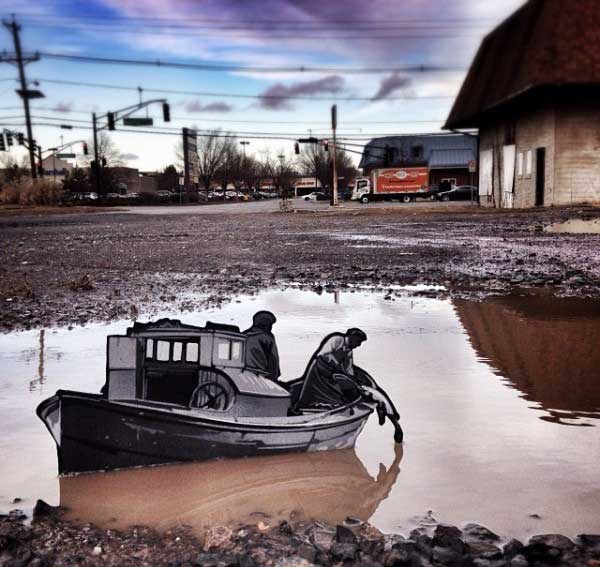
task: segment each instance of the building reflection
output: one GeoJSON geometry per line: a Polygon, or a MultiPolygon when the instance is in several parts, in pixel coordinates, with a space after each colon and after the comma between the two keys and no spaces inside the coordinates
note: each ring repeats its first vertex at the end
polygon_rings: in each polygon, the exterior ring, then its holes
{"type": "Polygon", "coordinates": [[[600,383],[598,379],[600,366],[600,302],[573,298],[558,298],[543,296],[508,296],[479,302],[454,300],[456,311],[478,356],[488,362],[498,374],[507,379],[510,385],[522,392],[524,399],[538,403],[546,412],[540,419],[570,425],[591,426],[589,418],[600,418],[600,383]]]}
{"type": "Polygon", "coordinates": [[[402,446],[396,446],[393,463],[387,468],[381,464],[377,479],[371,476],[353,449],[233,460],[222,460],[64,477],[60,477],[60,503],[66,510],[67,519],[120,529],[137,524],[149,525],[162,531],[179,524],[190,525],[199,535],[210,525],[237,523],[256,523],[261,520],[267,524],[284,519],[306,520],[318,519],[340,524],[348,515],[366,521],[373,515],[381,502],[387,498],[399,475],[402,456],[402,446]]]}

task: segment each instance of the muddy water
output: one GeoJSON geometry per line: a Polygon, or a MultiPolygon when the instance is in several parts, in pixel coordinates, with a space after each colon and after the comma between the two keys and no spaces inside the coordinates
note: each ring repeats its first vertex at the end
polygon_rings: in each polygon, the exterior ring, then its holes
{"type": "Polygon", "coordinates": [[[557,233],[586,234],[600,234],[600,219],[591,219],[587,220],[579,219],[570,219],[570,220],[558,223],[555,223],[545,228],[546,232],[557,233]]]}
{"type": "Polygon", "coordinates": [[[402,451],[394,447],[390,425],[380,428],[374,419],[367,424],[354,450],[168,466],[56,479],[56,454],[50,437],[33,413],[37,404],[60,388],[97,392],[104,381],[105,335],[124,331],[127,322],[81,328],[24,332],[0,336],[0,409],[6,432],[0,439],[0,509],[8,510],[16,496],[24,499],[18,506],[28,509],[38,497],[68,506],[70,518],[117,527],[143,522],[163,529],[183,521],[199,529],[214,523],[263,520],[266,524],[288,516],[339,521],[349,515],[368,520],[384,531],[407,532],[431,511],[436,520],[453,523],[478,521],[507,536],[523,537],[530,533],[557,532],[568,534],[600,531],[600,483],[597,464],[600,453],[600,303],[585,300],[511,297],[477,302],[404,297],[385,301],[382,296],[361,292],[318,295],[307,291],[269,291],[222,308],[184,317],[186,322],[202,324],[209,319],[246,326],[255,310],[269,308],[280,317],[276,327],[284,378],[300,376],[310,354],[325,333],[360,325],[370,338],[355,354],[356,362],[370,371],[398,404],[406,439],[402,451]]]}

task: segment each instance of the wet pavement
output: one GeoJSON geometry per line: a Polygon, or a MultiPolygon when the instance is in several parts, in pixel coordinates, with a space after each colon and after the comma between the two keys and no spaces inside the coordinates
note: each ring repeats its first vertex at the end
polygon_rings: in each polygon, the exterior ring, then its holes
{"type": "Polygon", "coordinates": [[[106,334],[124,332],[130,320],[72,328],[39,329],[0,335],[0,409],[8,434],[0,442],[1,511],[14,508],[13,498],[23,498],[18,507],[31,508],[37,498],[69,507],[68,517],[113,528],[140,522],[163,530],[183,522],[201,531],[213,523],[272,521],[283,518],[323,519],[334,523],[349,515],[368,520],[383,531],[407,533],[432,517],[455,525],[474,520],[505,536],[523,537],[533,533],[587,533],[600,531],[597,455],[600,451],[600,387],[595,379],[599,366],[600,305],[597,301],[559,298],[549,295],[496,297],[481,301],[419,297],[413,294],[428,289],[397,290],[392,297],[359,290],[317,293],[293,289],[265,291],[224,305],[181,315],[185,323],[202,324],[210,320],[247,326],[254,311],[268,308],[278,315],[276,327],[284,380],[300,376],[310,355],[326,333],[360,325],[370,338],[355,354],[356,363],[370,371],[397,404],[406,438],[402,451],[395,451],[391,426],[380,427],[373,418],[359,437],[355,450],[311,455],[290,455],[247,460],[177,465],[56,479],[56,453],[50,435],[34,414],[37,404],[60,388],[97,392],[104,381],[106,334]]]}

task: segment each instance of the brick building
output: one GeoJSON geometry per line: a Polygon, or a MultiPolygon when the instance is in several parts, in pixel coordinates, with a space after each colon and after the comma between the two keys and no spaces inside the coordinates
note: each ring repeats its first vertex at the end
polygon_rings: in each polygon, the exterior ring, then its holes
{"type": "Polygon", "coordinates": [[[469,162],[476,160],[477,150],[477,138],[471,135],[441,133],[443,134],[431,134],[391,136],[373,139],[365,146],[359,166],[363,171],[364,175],[368,175],[374,168],[401,166],[399,167],[422,166],[427,166],[429,170],[429,184],[438,184],[443,181],[447,181],[454,185],[467,185],[476,184],[477,176],[469,172],[469,162]]]}
{"type": "Polygon", "coordinates": [[[478,128],[480,137],[479,160],[480,181],[479,190],[481,205],[505,208],[562,205],[578,203],[600,203],[600,54],[600,7],[597,0],[529,0],[483,40],[446,123],[447,129],[478,128]]]}

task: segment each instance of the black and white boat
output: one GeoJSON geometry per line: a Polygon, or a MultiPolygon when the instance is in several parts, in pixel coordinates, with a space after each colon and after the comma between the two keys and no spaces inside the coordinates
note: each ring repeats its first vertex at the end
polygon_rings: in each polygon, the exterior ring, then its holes
{"type": "Polygon", "coordinates": [[[339,407],[307,410],[292,416],[290,410],[295,390],[301,386],[302,378],[286,383],[270,381],[244,365],[246,336],[235,326],[208,323],[203,327],[186,325],[176,320],[163,319],[153,323],[135,323],[124,336],[109,336],[107,340],[107,382],[101,394],[61,390],[38,406],[37,413],[52,435],[57,445],[59,474],[104,470],[165,463],[295,452],[321,451],[353,447],[358,436],[376,405],[371,398],[358,390],[354,399],[339,407]]]}

